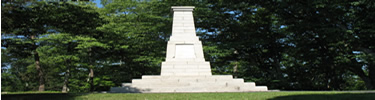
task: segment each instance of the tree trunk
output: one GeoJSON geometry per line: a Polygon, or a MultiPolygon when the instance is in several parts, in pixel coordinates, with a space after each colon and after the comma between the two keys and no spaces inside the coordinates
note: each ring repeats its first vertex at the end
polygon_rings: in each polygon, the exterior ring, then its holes
{"type": "Polygon", "coordinates": [[[70,68],[68,65],[65,73],[64,82],[64,84],[62,90],[63,94],[64,93],[68,92],[68,85],[70,73],[70,68]]]}
{"type": "Polygon", "coordinates": [[[360,75],[360,77],[365,83],[367,89],[370,90],[374,89],[374,86],[373,86],[370,78],[366,76],[362,76],[362,78],[360,75]]]}
{"type": "Polygon", "coordinates": [[[368,78],[370,77],[366,75],[360,67],[359,69],[357,68],[358,69],[352,68],[352,71],[362,79],[365,83],[367,89],[369,90],[374,89],[374,85],[372,85],[372,82],[370,78],[368,78]]]}
{"type": "Polygon", "coordinates": [[[371,90],[375,89],[375,66],[370,64],[368,65],[369,73],[369,79],[371,82],[371,87],[373,88],[369,88],[367,89],[371,90]]]}
{"type": "Polygon", "coordinates": [[[94,91],[94,85],[93,80],[94,76],[94,72],[92,68],[90,68],[89,79],[90,77],[89,81],[90,79],[90,91],[94,91]]]}
{"type": "MultiPolygon", "coordinates": [[[[90,91],[94,91],[94,80],[93,82],[94,74],[93,67],[95,66],[91,65],[89,66],[90,72],[89,73],[89,77],[90,91]]],[[[92,53],[91,55],[92,49],[93,48],[89,48],[88,50],[89,54],[88,57],[89,55],[89,63],[93,64],[93,60],[92,62],[93,59],[91,59],[92,57],[92,53]]]]}
{"type": "Polygon", "coordinates": [[[280,61],[281,58],[280,57],[276,57],[274,60],[273,66],[276,71],[276,74],[275,72],[277,80],[281,80],[280,81],[279,83],[283,83],[285,82],[281,82],[284,78],[283,74],[282,73],[280,61]]]}
{"type": "MultiPolygon", "coordinates": [[[[373,76],[371,76],[366,75],[361,66],[357,66],[353,65],[355,66],[350,66],[350,70],[361,78],[365,83],[367,89],[370,90],[374,89],[374,87],[375,79],[371,80],[370,76],[371,78],[373,76]]],[[[375,69],[370,68],[373,66],[369,66],[369,75],[373,74],[375,69]]],[[[351,59],[351,61],[352,63],[357,62],[355,59],[351,59]]]]}
{"type": "Polygon", "coordinates": [[[35,49],[34,53],[34,57],[35,61],[36,69],[38,71],[39,83],[39,91],[45,91],[45,87],[44,72],[42,70],[40,63],[40,61],[39,56],[37,51],[35,49]]]}
{"type": "Polygon", "coordinates": [[[238,54],[239,54],[237,50],[236,50],[233,52],[235,56],[235,66],[233,68],[233,77],[236,78],[238,77],[237,71],[238,67],[238,61],[239,57],[238,54]]]}
{"type": "MultiPolygon", "coordinates": [[[[33,52],[34,54],[35,66],[38,73],[39,81],[39,91],[45,91],[45,87],[44,72],[42,70],[42,68],[40,64],[40,58],[38,53],[36,49],[38,47],[35,42],[34,44],[33,42],[33,45],[35,48],[33,52]]],[[[35,35],[32,35],[31,38],[32,40],[36,39],[35,35]]]]}
{"type": "Polygon", "coordinates": [[[234,78],[237,78],[238,77],[237,73],[238,65],[238,60],[237,62],[236,60],[235,65],[233,68],[234,78]]]}

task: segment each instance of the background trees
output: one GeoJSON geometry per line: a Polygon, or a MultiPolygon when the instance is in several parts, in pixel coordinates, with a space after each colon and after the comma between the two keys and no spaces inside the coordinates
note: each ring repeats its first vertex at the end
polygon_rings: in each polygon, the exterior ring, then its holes
{"type": "Polygon", "coordinates": [[[206,60],[210,61],[214,74],[231,74],[235,77],[243,78],[247,81],[254,81],[261,85],[266,85],[273,89],[298,90],[341,90],[374,89],[375,84],[375,49],[374,42],[375,38],[373,20],[375,2],[368,0],[357,0],[353,1],[341,0],[335,0],[295,1],[291,0],[249,1],[182,1],[139,1],[127,0],[113,1],[101,0],[103,8],[97,8],[90,2],[46,2],[22,1],[2,2],[2,91],[18,91],[43,90],[43,84],[46,90],[81,92],[108,90],[112,86],[118,86],[124,82],[129,82],[135,78],[139,78],[143,75],[155,75],[160,74],[160,64],[164,60],[167,41],[171,33],[172,19],[171,6],[195,6],[194,16],[197,33],[203,43],[206,60]]]}
{"type": "MultiPolygon", "coordinates": [[[[39,91],[45,91],[45,85],[52,90],[55,90],[58,86],[60,89],[59,82],[59,75],[64,74],[68,77],[69,69],[74,66],[81,66],[74,63],[79,59],[77,50],[90,48],[96,46],[104,46],[97,43],[96,39],[93,38],[96,32],[95,28],[102,24],[98,13],[91,7],[87,4],[82,4],[80,3],[76,4],[64,2],[20,2],[17,1],[13,2],[3,2],[2,5],[4,8],[2,12],[2,38],[2,49],[8,53],[2,54],[9,59],[9,62],[4,62],[4,67],[9,67],[11,69],[20,67],[21,71],[16,71],[16,73],[29,74],[25,76],[25,83],[28,88],[29,82],[34,83],[35,78],[39,79],[39,91]],[[33,56],[35,64],[30,63],[20,66],[16,63],[26,63],[24,62],[17,62],[23,60],[30,61],[33,56]],[[32,68],[36,68],[35,72],[32,68]]],[[[87,58],[90,56],[80,56],[87,58]]]]}

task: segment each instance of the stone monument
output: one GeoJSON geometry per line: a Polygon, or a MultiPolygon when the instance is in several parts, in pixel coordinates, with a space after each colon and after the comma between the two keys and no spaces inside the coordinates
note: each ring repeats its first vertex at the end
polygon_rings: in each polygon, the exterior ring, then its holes
{"type": "Polygon", "coordinates": [[[131,92],[140,93],[151,93],[174,92],[238,92],[261,91],[266,91],[268,90],[266,86],[256,86],[254,82],[244,82],[244,79],[233,79],[233,75],[212,75],[211,70],[210,63],[205,61],[203,53],[202,44],[198,37],[196,35],[193,16],[192,12],[194,8],[193,6],[172,6],[173,13],[173,21],[172,34],[168,43],[167,48],[166,61],[162,62],[161,71],[161,75],[143,75],[141,79],[133,79],[131,83],[123,83],[122,87],[112,87],[110,92],[123,92],[127,93],[131,92]]]}

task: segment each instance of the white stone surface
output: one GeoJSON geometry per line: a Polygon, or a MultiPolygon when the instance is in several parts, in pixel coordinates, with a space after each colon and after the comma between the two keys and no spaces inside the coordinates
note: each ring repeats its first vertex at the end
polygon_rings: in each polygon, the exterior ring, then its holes
{"type": "Polygon", "coordinates": [[[195,53],[194,45],[192,44],[178,44],[174,47],[176,47],[175,50],[176,55],[175,58],[196,58],[195,53]]]}
{"type": "Polygon", "coordinates": [[[122,87],[112,87],[110,92],[137,93],[156,93],[187,92],[238,92],[261,91],[266,91],[269,89],[265,86],[258,86],[253,82],[244,82],[244,79],[233,79],[233,75],[212,75],[211,70],[210,63],[205,61],[203,53],[202,43],[196,35],[195,31],[193,15],[192,10],[193,12],[194,7],[190,6],[173,6],[174,16],[172,28],[172,34],[168,43],[167,48],[166,61],[162,62],[161,73],[160,75],[143,75],[141,79],[133,79],[131,83],[126,83],[122,84],[122,87]]]}

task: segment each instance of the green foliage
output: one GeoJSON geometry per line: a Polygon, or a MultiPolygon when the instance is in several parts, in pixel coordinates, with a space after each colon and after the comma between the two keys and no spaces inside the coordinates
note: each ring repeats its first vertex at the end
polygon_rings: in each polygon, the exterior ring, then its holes
{"type": "MultiPolygon", "coordinates": [[[[32,57],[32,51],[38,52],[44,76],[42,76],[46,81],[46,90],[61,90],[64,74],[70,71],[81,73],[86,73],[82,68],[88,68],[88,66],[81,66],[83,65],[87,65],[92,62],[80,63],[84,61],[88,61],[88,51],[92,48],[109,48],[107,46],[96,39],[100,33],[95,30],[97,26],[101,25],[102,21],[97,11],[89,4],[62,2],[43,2],[31,1],[29,2],[7,2],[2,5],[5,9],[2,12],[3,21],[7,21],[9,23],[2,23],[2,36],[6,38],[2,38],[2,45],[8,53],[9,59],[8,63],[3,63],[11,66],[11,70],[17,68],[16,64],[21,64],[26,62],[17,62],[23,59],[28,60],[32,57]]],[[[33,87],[36,82],[37,76],[37,71],[34,64],[30,63],[22,65],[23,70],[10,71],[13,73],[19,73],[23,76],[22,80],[33,87]]],[[[71,90],[73,91],[84,92],[88,91],[87,87],[83,90],[80,83],[86,83],[81,79],[85,76],[80,75],[77,80],[72,79],[71,90]]],[[[28,88],[24,90],[34,90],[37,88],[28,88]]],[[[16,84],[11,87],[18,87],[16,84]]],[[[21,90],[12,90],[16,92],[21,90]]]]}
{"type": "Polygon", "coordinates": [[[105,91],[110,89],[110,88],[115,86],[115,84],[114,84],[109,76],[102,76],[100,77],[95,77],[94,80],[94,84],[96,87],[95,91],[96,90],[101,91],[105,91]]]}
{"type": "Polygon", "coordinates": [[[10,92],[24,90],[24,86],[19,78],[14,75],[9,73],[3,73],[5,72],[1,73],[1,81],[2,79],[1,86],[2,86],[1,89],[3,91],[12,91],[10,92]],[[16,86],[18,87],[13,87],[16,86]]]}

